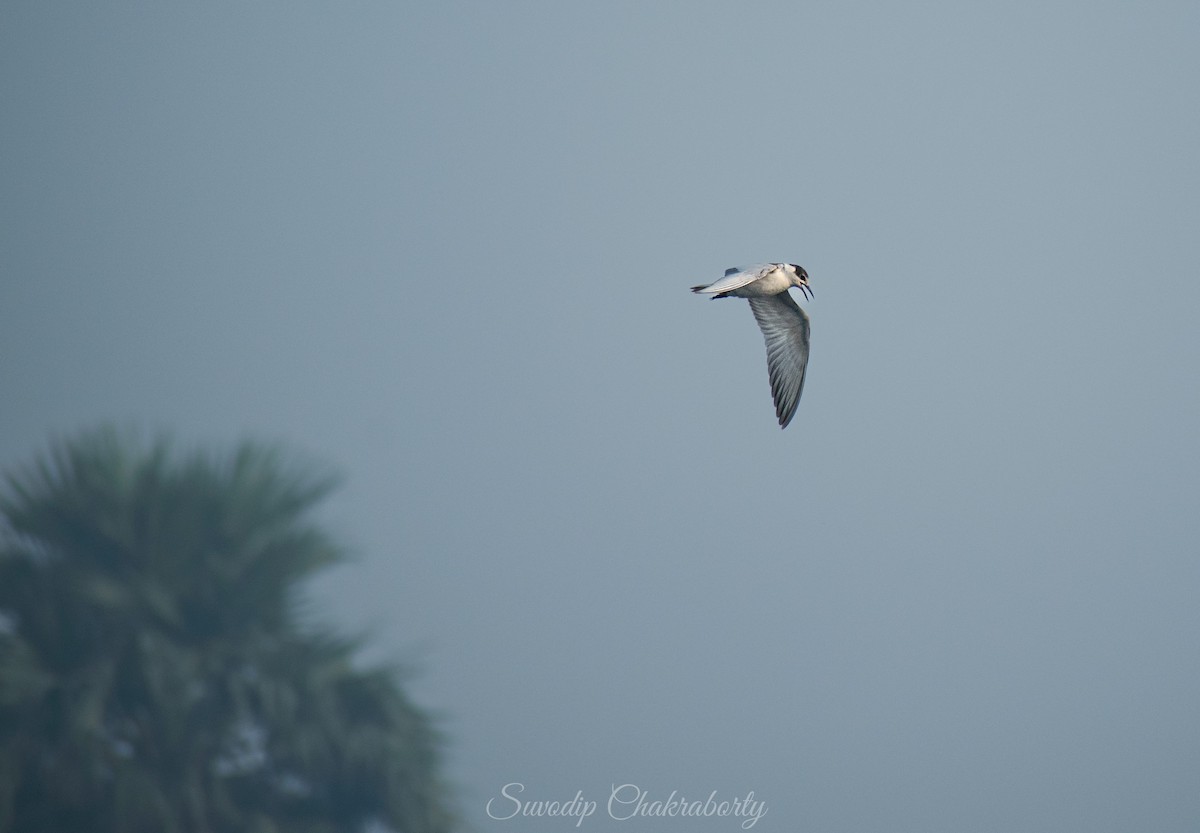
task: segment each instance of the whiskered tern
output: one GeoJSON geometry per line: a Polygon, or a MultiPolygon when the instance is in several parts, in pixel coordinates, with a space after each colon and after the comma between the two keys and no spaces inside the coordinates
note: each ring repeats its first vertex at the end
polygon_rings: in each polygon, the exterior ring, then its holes
{"type": "Polygon", "coordinates": [[[789,424],[795,413],[802,392],[809,353],[810,322],[808,317],[787,290],[797,286],[808,301],[812,296],[807,273],[800,265],[785,263],[768,263],[744,268],[728,268],[722,278],[710,284],[692,287],[694,293],[709,295],[714,299],[730,297],[746,298],[765,339],[770,383],[779,423],[782,429],[789,424]]]}

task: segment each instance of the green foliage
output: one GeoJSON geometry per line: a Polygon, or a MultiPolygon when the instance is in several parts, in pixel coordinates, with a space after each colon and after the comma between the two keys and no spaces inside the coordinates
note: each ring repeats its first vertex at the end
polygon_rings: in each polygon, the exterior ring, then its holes
{"type": "Polygon", "coordinates": [[[312,574],[343,559],[343,551],[307,517],[334,484],[331,479],[286,464],[279,450],[245,443],[228,456],[176,455],[163,440],[148,446],[106,429],[57,445],[50,454],[8,477],[0,509],[0,833],[79,831],[138,833],[316,833],[386,828],[403,833],[439,833],[453,828],[438,775],[437,738],[426,716],[407,699],[393,670],[355,667],[356,642],[307,628],[297,613],[297,593],[312,574]]]}

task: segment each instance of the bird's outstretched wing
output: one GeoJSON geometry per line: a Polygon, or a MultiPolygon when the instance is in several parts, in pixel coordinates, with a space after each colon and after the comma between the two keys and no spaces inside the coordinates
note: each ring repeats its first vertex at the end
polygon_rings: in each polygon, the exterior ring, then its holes
{"type": "Polygon", "coordinates": [[[727,269],[724,276],[711,284],[692,287],[693,292],[704,294],[714,294],[736,290],[758,279],[775,267],[772,263],[748,267],[740,270],[734,267],[727,269]]]}
{"type": "Polygon", "coordinates": [[[788,291],[774,295],[747,299],[765,340],[771,389],[780,426],[785,428],[794,416],[802,392],[809,353],[810,324],[808,316],[797,304],[788,291]]]}

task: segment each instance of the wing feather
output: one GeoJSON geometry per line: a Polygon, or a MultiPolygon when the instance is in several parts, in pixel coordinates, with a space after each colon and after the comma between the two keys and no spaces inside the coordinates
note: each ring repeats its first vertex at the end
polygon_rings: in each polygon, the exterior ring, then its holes
{"type": "Polygon", "coordinates": [[[780,426],[785,428],[793,418],[802,393],[809,352],[810,323],[808,317],[788,292],[783,292],[772,296],[747,298],[765,340],[771,389],[780,426]]]}
{"type": "Polygon", "coordinates": [[[771,264],[764,264],[739,270],[735,268],[727,269],[724,276],[711,284],[692,287],[692,291],[701,294],[715,294],[723,292],[729,292],[741,288],[758,279],[775,267],[771,264]]]}

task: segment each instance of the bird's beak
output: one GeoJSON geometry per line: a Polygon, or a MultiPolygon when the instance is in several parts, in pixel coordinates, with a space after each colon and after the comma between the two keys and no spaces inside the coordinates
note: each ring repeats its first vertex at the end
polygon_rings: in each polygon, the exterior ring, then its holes
{"type": "Polygon", "coordinates": [[[805,283],[800,285],[802,293],[806,298],[806,300],[811,300],[813,296],[812,289],[805,283]]]}

